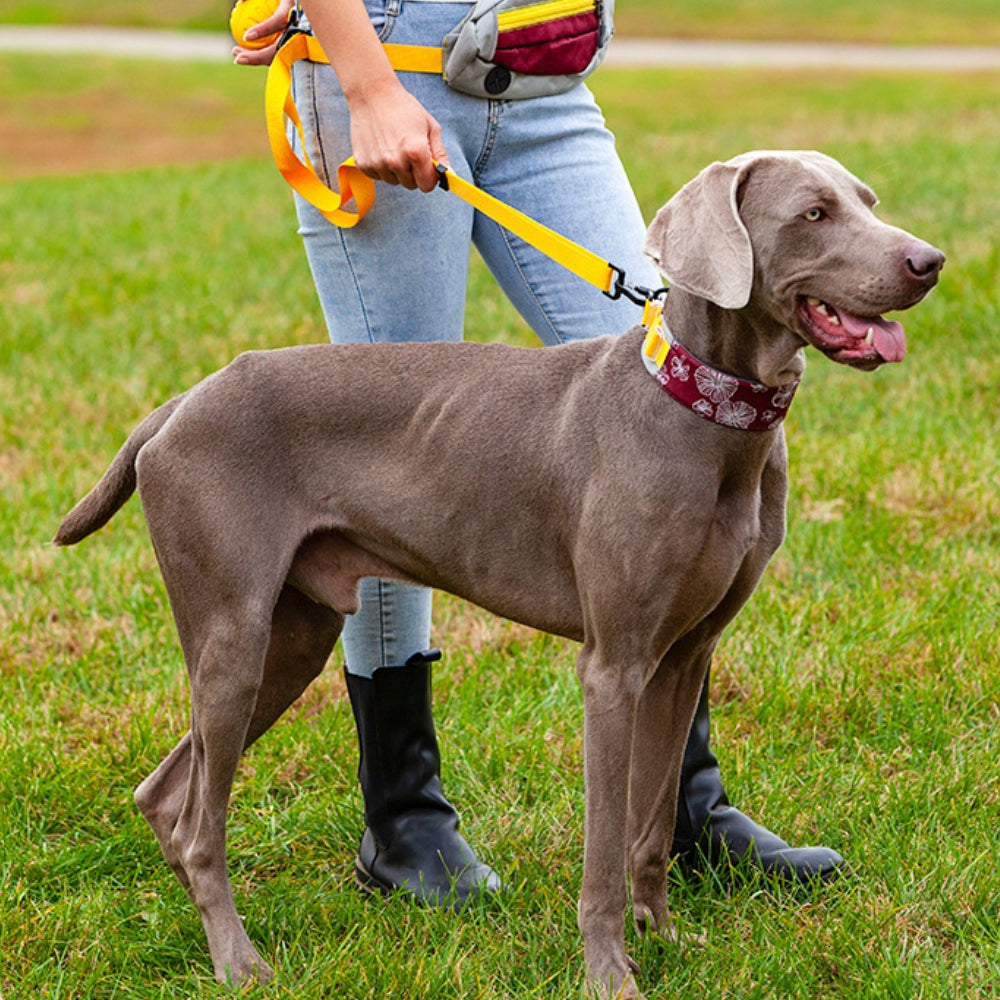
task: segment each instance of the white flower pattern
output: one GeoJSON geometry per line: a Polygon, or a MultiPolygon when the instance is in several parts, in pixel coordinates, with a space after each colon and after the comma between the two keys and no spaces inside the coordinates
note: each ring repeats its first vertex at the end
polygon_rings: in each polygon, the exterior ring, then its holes
{"type": "Polygon", "coordinates": [[[731,401],[727,400],[719,404],[717,408],[715,418],[717,422],[728,426],[747,429],[757,417],[757,410],[751,405],[743,400],[731,401]]]}
{"type": "Polygon", "coordinates": [[[772,399],[772,405],[779,409],[783,410],[788,408],[798,386],[798,380],[780,388],[774,393],[772,399]]]}
{"type": "Polygon", "coordinates": [[[734,377],[703,365],[695,370],[695,382],[702,394],[714,403],[720,403],[731,398],[735,393],[739,384],[738,380],[734,377]]]}
{"type": "Polygon", "coordinates": [[[669,355],[670,367],[670,376],[681,381],[687,381],[690,376],[690,366],[685,363],[682,358],[674,354],[669,355]]]}
{"type": "Polygon", "coordinates": [[[698,360],[677,342],[673,341],[666,361],[655,373],[656,380],[665,391],[701,417],[729,427],[754,431],[764,431],[772,429],[781,423],[798,386],[798,381],[776,388],[736,377],[717,370],[698,360]]]}

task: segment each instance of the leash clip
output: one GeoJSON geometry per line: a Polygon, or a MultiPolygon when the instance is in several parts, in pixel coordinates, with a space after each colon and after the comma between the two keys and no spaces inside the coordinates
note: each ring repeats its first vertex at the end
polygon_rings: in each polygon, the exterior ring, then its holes
{"type": "Polygon", "coordinates": [[[669,289],[665,286],[655,290],[639,285],[631,285],[625,281],[625,270],[609,262],[608,267],[613,273],[614,277],[610,288],[602,293],[614,301],[624,297],[638,305],[644,305],[657,299],[665,299],[669,289]]]}
{"type": "Polygon", "coordinates": [[[312,34],[299,26],[299,10],[297,5],[289,11],[289,15],[284,28],[276,46],[276,50],[280,50],[292,37],[298,34],[312,34]]]}
{"type": "Polygon", "coordinates": [[[449,191],[448,169],[440,163],[435,163],[435,170],[438,176],[438,185],[443,191],[449,191]]]}

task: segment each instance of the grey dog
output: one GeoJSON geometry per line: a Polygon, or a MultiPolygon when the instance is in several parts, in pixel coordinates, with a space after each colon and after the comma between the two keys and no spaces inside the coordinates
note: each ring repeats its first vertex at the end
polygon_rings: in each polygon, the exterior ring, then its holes
{"type": "Polygon", "coordinates": [[[935,284],[945,257],[933,247],[874,217],[874,193],[833,159],[814,152],[757,152],[709,166],[660,209],[644,249],[672,284],[664,313],[673,347],[661,370],[644,355],[645,330],[542,350],[471,344],[308,346],[248,353],[156,410],[135,429],[95,488],[66,516],[55,542],[72,545],[105,524],[138,487],[190,674],[192,729],[135,792],[168,861],[201,913],[217,977],[239,981],[272,976],[236,914],[226,863],[226,815],[238,759],[323,669],[346,616],[358,610],[357,584],[363,576],[392,577],[449,591],[502,616],[582,642],[577,664],[584,700],[585,844],[579,914],[588,984],[600,996],[640,997],[623,938],[629,876],[639,928],[668,936],[667,870],[683,749],[706,671],[720,634],[752,592],[785,532],[786,448],[774,407],[762,428],[743,419],[757,392],[765,408],[789,397],[803,371],[805,346],[862,371],[903,358],[903,328],[880,314],[917,304],[935,284]],[[691,406],[665,388],[695,372],[704,394],[691,406]],[[740,378],[750,387],[751,403],[727,395],[740,378]]]}

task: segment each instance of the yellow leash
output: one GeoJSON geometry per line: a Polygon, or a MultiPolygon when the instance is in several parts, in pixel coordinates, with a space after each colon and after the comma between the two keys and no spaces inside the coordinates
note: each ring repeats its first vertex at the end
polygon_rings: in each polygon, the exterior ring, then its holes
{"type": "Polygon", "coordinates": [[[477,187],[442,165],[436,164],[442,187],[456,195],[506,229],[518,236],[604,292],[611,292],[615,277],[622,273],[602,258],[477,187]]]}
{"type": "MultiPolygon", "coordinates": [[[[338,192],[328,187],[316,174],[306,154],[301,121],[292,96],[292,65],[302,58],[317,63],[329,63],[316,37],[299,32],[291,34],[278,50],[270,66],[265,91],[265,112],[269,141],[276,164],[288,184],[336,226],[347,229],[357,225],[374,204],[375,189],[373,180],[362,173],[351,156],[338,166],[337,174],[338,192]],[[296,127],[305,159],[300,159],[288,141],[286,118],[296,127]],[[356,212],[343,208],[353,198],[356,212]]],[[[473,185],[442,165],[436,164],[441,186],[614,299],[623,295],[645,307],[643,324],[652,327],[662,306],[660,296],[642,287],[627,286],[623,270],[473,185]]],[[[388,44],[384,46],[392,67],[398,71],[442,73],[442,49],[388,44]]]]}

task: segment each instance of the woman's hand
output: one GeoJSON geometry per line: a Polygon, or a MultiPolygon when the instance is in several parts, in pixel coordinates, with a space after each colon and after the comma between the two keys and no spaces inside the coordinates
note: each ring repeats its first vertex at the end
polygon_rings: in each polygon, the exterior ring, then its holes
{"type": "MultiPolygon", "coordinates": [[[[295,5],[295,0],[279,0],[275,12],[268,18],[247,30],[243,38],[250,41],[277,33],[283,32],[292,9],[295,5]]],[[[236,65],[270,65],[278,48],[278,39],[274,43],[263,48],[246,48],[238,44],[231,50],[236,65]]]]}
{"type": "Polygon", "coordinates": [[[433,160],[447,164],[439,125],[424,107],[403,86],[392,67],[372,24],[362,0],[302,0],[302,7],[339,80],[350,114],[352,151],[359,168],[370,177],[411,189],[432,190],[438,182],[433,160]]]}
{"type": "MultiPolygon", "coordinates": [[[[449,165],[438,122],[400,83],[372,26],[362,0],[305,0],[302,5],[318,38],[338,77],[348,105],[353,155],[359,169],[369,177],[412,190],[430,191],[439,183],[434,161],[449,165]]],[[[283,29],[295,0],[280,0],[274,14],[245,33],[247,40],[263,37],[283,29]]],[[[276,44],[258,50],[237,45],[233,50],[234,61],[241,65],[270,65],[277,48],[276,44]]]]}
{"type": "Polygon", "coordinates": [[[371,92],[355,93],[348,101],[351,123],[351,142],[355,162],[365,175],[390,184],[398,184],[410,190],[418,188],[427,193],[439,183],[434,161],[447,165],[448,160],[444,148],[439,124],[413,96],[393,77],[371,92]]]}

